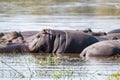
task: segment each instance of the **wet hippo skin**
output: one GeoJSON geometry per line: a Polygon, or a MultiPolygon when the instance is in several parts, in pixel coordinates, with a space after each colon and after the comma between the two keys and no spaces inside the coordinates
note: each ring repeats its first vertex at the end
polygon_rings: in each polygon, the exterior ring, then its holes
{"type": "Polygon", "coordinates": [[[25,45],[21,43],[9,43],[5,44],[0,44],[0,53],[24,53],[29,52],[28,46],[25,45]]]}
{"type": "Polygon", "coordinates": [[[38,52],[49,53],[79,53],[86,47],[98,41],[96,38],[90,35],[85,34],[85,33],[72,30],[58,30],[44,29],[44,30],[40,32],[37,34],[35,39],[29,44],[29,48],[31,52],[35,52],[40,53],[38,52]]]}
{"type": "Polygon", "coordinates": [[[108,34],[104,36],[100,36],[101,38],[105,38],[109,40],[116,39],[120,39],[120,33],[111,33],[113,34],[108,34]]]}
{"type": "Polygon", "coordinates": [[[113,56],[119,54],[120,54],[120,39],[116,40],[110,40],[98,42],[87,47],[80,53],[80,57],[84,57],[88,59],[88,58],[93,57],[108,57],[113,56]]]}

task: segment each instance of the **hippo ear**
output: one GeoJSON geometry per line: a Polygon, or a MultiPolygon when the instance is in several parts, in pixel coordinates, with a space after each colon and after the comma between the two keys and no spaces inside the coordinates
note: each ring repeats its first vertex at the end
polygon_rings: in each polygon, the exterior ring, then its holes
{"type": "Polygon", "coordinates": [[[51,29],[44,29],[43,32],[43,34],[51,34],[53,30],[51,29]]]}
{"type": "Polygon", "coordinates": [[[43,34],[45,34],[49,32],[49,29],[44,29],[43,32],[43,34]]]}
{"type": "Polygon", "coordinates": [[[86,29],[89,31],[87,32],[92,32],[91,28],[86,29]]]}
{"type": "Polygon", "coordinates": [[[117,37],[113,37],[112,40],[117,40],[118,38],[117,37]]]}
{"type": "Polygon", "coordinates": [[[105,33],[104,31],[104,35],[107,35],[106,31],[105,33]]]}
{"type": "Polygon", "coordinates": [[[86,29],[82,31],[86,33],[92,32],[93,31],[89,28],[86,29]]]}

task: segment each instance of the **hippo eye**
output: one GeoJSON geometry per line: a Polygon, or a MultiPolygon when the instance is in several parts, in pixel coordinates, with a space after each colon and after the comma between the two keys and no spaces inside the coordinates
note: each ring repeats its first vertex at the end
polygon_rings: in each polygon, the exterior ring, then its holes
{"type": "Polygon", "coordinates": [[[40,38],[40,35],[38,35],[37,38],[40,38]]]}

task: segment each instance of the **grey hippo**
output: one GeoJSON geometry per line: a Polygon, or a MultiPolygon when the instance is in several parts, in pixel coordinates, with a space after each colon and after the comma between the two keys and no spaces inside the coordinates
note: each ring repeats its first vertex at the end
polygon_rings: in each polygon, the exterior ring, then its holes
{"type": "Polygon", "coordinates": [[[22,35],[21,34],[21,33],[14,31],[13,32],[7,33],[4,34],[0,39],[0,53],[16,53],[21,52],[19,53],[29,52],[28,46],[24,44],[24,39],[22,35]]]}
{"type": "Polygon", "coordinates": [[[120,29],[116,29],[109,31],[107,34],[119,33],[120,33],[120,29]]]}
{"type": "Polygon", "coordinates": [[[84,57],[88,59],[92,57],[98,57],[96,58],[107,57],[113,56],[119,54],[120,54],[120,39],[116,40],[109,40],[98,42],[87,47],[80,53],[80,57],[84,57]]]}
{"type": "MultiPolygon", "coordinates": [[[[37,34],[35,38],[33,40],[29,45],[30,52],[37,53],[41,53],[39,52],[46,53],[74,53],[72,54],[76,53],[79,53],[86,47],[94,43],[98,42],[98,40],[94,37],[90,35],[86,34],[85,33],[72,30],[55,30],[49,29],[45,29],[43,30],[37,34]]],[[[58,54],[53,54],[56,55],[58,54]]]]}
{"type": "Polygon", "coordinates": [[[82,32],[83,32],[89,35],[96,36],[104,36],[108,34],[105,32],[99,32],[101,31],[97,32],[93,32],[90,28],[89,28],[82,30],[78,29],[75,31],[82,32]]]}
{"type": "Polygon", "coordinates": [[[24,45],[26,44],[18,43],[8,43],[6,44],[0,44],[0,53],[24,53],[29,52],[28,46],[24,45]]]}

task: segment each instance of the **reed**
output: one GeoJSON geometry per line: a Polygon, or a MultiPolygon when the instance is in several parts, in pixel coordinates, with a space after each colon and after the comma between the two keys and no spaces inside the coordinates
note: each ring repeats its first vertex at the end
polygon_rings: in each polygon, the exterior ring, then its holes
{"type": "Polygon", "coordinates": [[[120,80],[120,71],[117,72],[112,74],[108,77],[108,80],[120,80]]]}

